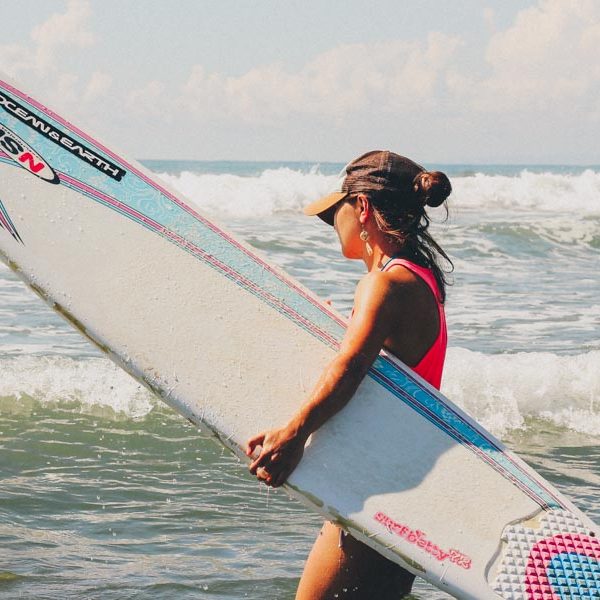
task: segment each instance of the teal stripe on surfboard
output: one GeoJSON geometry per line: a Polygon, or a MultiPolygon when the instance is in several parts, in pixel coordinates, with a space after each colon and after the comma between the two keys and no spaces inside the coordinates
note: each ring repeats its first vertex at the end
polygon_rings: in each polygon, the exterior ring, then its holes
{"type": "Polygon", "coordinates": [[[495,441],[484,436],[447,405],[443,403],[412,377],[410,372],[400,368],[379,356],[369,375],[422,415],[457,441],[474,451],[493,468],[510,480],[544,508],[563,508],[564,504],[544,486],[538,482],[511,460],[495,441]]]}
{"type": "MultiPolygon", "coordinates": [[[[120,182],[104,175],[57,144],[41,136],[22,121],[11,115],[5,110],[2,114],[3,122],[25,141],[41,153],[56,170],[66,172],[74,179],[87,182],[101,195],[118,198],[134,210],[203,250],[204,254],[213,257],[241,276],[238,282],[257,296],[256,289],[261,290],[263,300],[277,298],[276,308],[297,322],[313,324],[308,330],[334,349],[345,332],[345,325],[325,309],[303,295],[294,286],[265,266],[261,260],[232,242],[218,229],[179,205],[157,186],[144,181],[144,175],[136,173],[136,169],[111,153],[110,158],[128,172],[120,182]]],[[[474,424],[464,419],[410,376],[388,361],[378,358],[371,374],[401,399],[449,435],[492,463],[506,477],[522,489],[527,490],[541,506],[560,506],[556,498],[503,452],[496,442],[474,424]]],[[[5,90],[4,94],[54,126],[57,130],[68,131],[69,136],[103,155],[108,152],[88,137],[82,137],[67,124],[29,101],[10,87],[0,83],[5,90]]],[[[177,244],[176,239],[166,236],[177,244]]]]}

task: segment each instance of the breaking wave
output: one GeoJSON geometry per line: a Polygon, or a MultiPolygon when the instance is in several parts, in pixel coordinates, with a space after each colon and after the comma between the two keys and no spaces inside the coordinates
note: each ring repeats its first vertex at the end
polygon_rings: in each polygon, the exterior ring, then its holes
{"type": "MultiPolygon", "coordinates": [[[[571,430],[593,436],[600,436],[600,351],[592,351],[584,354],[565,356],[541,352],[490,355],[459,348],[449,348],[442,391],[494,434],[500,436],[511,430],[526,427],[526,420],[532,417],[571,430]]],[[[3,376],[0,382],[0,412],[29,412],[37,405],[56,405],[81,413],[116,415],[122,418],[142,419],[148,416],[159,402],[153,395],[105,358],[78,359],[60,356],[48,357],[24,356],[0,360],[3,376]]]]}

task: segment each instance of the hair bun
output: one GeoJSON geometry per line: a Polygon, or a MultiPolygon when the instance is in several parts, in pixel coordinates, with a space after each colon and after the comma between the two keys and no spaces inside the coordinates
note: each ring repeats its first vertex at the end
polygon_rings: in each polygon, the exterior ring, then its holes
{"type": "Polygon", "coordinates": [[[415,177],[414,184],[414,188],[421,201],[423,206],[438,207],[444,202],[451,193],[452,189],[449,179],[443,172],[437,171],[430,172],[423,171],[415,177]]]}

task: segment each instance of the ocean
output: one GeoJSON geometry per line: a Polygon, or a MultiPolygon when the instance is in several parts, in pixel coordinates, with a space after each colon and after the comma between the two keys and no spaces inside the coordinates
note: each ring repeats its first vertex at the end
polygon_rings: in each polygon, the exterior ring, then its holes
{"type": "MultiPolygon", "coordinates": [[[[292,600],[305,560],[322,521],[280,490],[270,491],[250,477],[243,465],[111,363],[27,289],[8,268],[0,265],[0,598],[63,599],[67,598],[130,599],[155,598],[292,600]]],[[[447,172],[453,183],[448,219],[443,209],[431,210],[433,234],[454,261],[447,303],[449,348],[442,391],[503,440],[595,520],[600,519],[600,166],[426,165],[447,172]]],[[[303,217],[300,207],[332,189],[342,164],[172,161],[154,161],[143,163],[188,198],[198,210],[243,239],[346,314],[351,308],[354,288],[365,265],[342,258],[335,233],[318,219],[303,217]]],[[[412,598],[442,600],[450,597],[419,580],[412,598]]]]}

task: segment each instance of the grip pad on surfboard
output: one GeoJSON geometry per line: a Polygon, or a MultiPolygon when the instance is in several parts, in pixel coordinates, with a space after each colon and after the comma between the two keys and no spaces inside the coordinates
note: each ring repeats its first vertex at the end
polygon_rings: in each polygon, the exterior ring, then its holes
{"type": "Polygon", "coordinates": [[[502,559],[492,587],[504,600],[585,600],[600,597],[600,540],[587,528],[577,516],[567,511],[551,510],[536,518],[537,524],[530,522],[513,524],[505,528],[502,535],[503,546],[502,559]]]}

